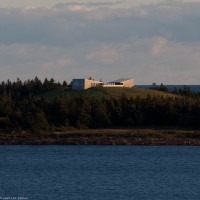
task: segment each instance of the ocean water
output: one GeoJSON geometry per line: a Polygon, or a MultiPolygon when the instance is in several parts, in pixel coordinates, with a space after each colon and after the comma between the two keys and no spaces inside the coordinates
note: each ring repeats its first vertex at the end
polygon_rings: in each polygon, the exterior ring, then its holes
{"type": "Polygon", "coordinates": [[[200,147],[175,147],[119,146],[0,146],[0,199],[15,199],[44,200],[48,199],[53,200],[119,200],[180,200],[200,200],[200,147]]]}
{"type": "MultiPolygon", "coordinates": [[[[184,85],[165,85],[165,87],[167,87],[169,91],[173,91],[175,89],[173,88],[179,89],[183,89],[184,85]]],[[[196,92],[200,92],[200,85],[187,85],[185,86],[189,87],[191,91],[196,92]]],[[[136,85],[137,88],[141,88],[148,89],[153,86],[151,85],[136,85]]],[[[159,87],[159,84],[158,85],[159,87]]]]}

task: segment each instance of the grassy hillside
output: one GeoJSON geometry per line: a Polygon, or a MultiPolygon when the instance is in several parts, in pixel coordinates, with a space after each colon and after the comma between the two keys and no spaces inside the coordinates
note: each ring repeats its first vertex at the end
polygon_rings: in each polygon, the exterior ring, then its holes
{"type": "Polygon", "coordinates": [[[97,91],[96,90],[105,94],[106,95],[114,97],[121,97],[123,93],[124,94],[128,97],[138,97],[136,96],[142,97],[146,97],[148,94],[153,96],[157,95],[164,96],[173,96],[173,94],[168,93],[159,91],[146,89],[136,88],[92,88],[88,90],[95,91],[97,91]]]}
{"type": "Polygon", "coordinates": [[[147,96],[148,94],[152,96],[165,96],[163,97],[170,96],[174,96],[174,95],[169,93],[153,90],[137,88],[106,88],[101,87],[97,88],[90,88],[86,90],[82,91],[73,91],[70,89],[60,89],[47,92],[42,95],[49,100],[56,96],[61,97],[72,97],[80,95],[94,96],[98,98],[105,97],[103,98],[108,98],[112,97],[116,98],[120,97],[124,94],[128,97],[136,97],[138,96],[143,98],[147,96]]]}

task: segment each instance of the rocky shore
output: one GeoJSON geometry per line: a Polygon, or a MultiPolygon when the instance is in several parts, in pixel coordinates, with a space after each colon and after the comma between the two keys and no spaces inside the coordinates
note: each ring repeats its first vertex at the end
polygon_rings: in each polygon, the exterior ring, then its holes
{"type": "Polygon", "coordinates": [[[27,132],[15,133],[0,133],[0,145],[139,145],[156,146],[169,145],[173,146],[177,145],[188,146],[200,146],[200,130],[178,130],[172,129],[168,130],[164,129],[98,129],[92,130],[70,130],[63,132],[57,132],[46,134],[32,134],[27,132]]]}

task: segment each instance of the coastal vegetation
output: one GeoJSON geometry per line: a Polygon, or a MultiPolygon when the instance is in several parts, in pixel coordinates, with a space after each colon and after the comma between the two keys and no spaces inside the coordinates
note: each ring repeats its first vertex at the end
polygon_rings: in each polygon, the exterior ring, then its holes
{"type": "Polygon", "coordinates": [[[53,133],[57,131],[64,131],[75,128],[80,129],[117,128],[158,127],[173,127],[195,129],[200,129],[200,94],[191,92],[185,86],[183,90],[175,90],[171,92],[162,89],[164,86],[147,90],[135,88],[128,89],[106,88],[92,88],[81,92],[75,91],[71,91],[70,85],[65,82],[61,83],[57,83],[52,79],[45,79],[43,82],[37,78],[23,82],[19,79],[15,82],[8,81],[0,83],[0,132],[4,133],[21,132],[25,131],[34,134],[38,134],[53,133]]]}

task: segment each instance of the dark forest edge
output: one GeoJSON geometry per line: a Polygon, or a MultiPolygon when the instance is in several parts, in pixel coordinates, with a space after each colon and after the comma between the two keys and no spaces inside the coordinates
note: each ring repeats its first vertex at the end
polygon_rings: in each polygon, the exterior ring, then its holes
{"type": "MultiPolygon", "coordinates": [[[[59,132],[67,132],[74,129],[79,130],[96,129],[107,128],[112,129],[112,127],[121,128],[137,129],[139,127],[145,128],[152,127],[179,127],[176,129],[189,129],[198,131],[200,127],[200,92],[191,92],[187,86],[180,90],[175,89],[171,92],[167,91],[164,85],[154,87],[150,89],[163,91],[167,93],[174,94],[173,96],[149,95],[143,98],[136,96],[127,97],[125,93],[118,98],[111,97],[109,98],[98,98],[94,96],[89,96],[80,94],[76,96],[54,96],[50,102],[43,96],[44,92],[61,89],[65,89],[70,90],[70,85],[65,82],[61,83],[57,83],[52,79],[45,79],[43,82],[36,77],[35,79],[22,82],[19,78],[14,82],[9,81],[0,83],[0,129],[1,141],[7,134],[7,139],[12,135],[18,138],[20,134],[26,139],[26,135],[30,138],[37,138],[42,136],[46,137],[59,132]]],[[[194,136],[192,132],[192,140],[200,138],[198,134],[194,136]]]]}

